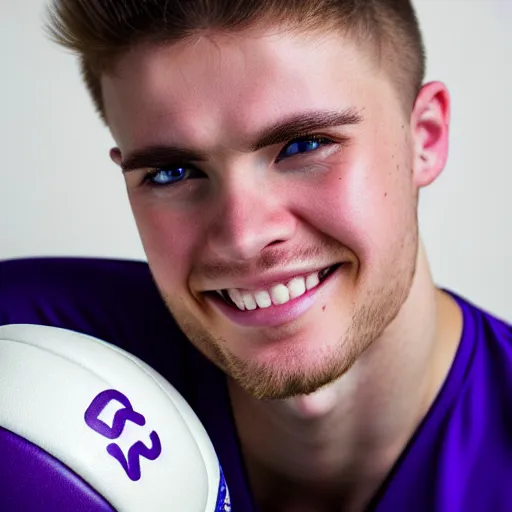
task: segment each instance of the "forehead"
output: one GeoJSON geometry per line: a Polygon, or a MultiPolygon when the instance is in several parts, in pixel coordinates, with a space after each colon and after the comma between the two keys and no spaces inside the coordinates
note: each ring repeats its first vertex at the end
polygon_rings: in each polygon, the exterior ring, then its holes
{"type": "Polygon", "coordinates": [[[276,31],[238,33],[234,35],[212,34],[166,46],[140,46],[123,56],[110,74],[103,76],[102,84],[108,122],[118,143],[127,146],[166,143],[170,139],[201,147],[218,145],[218,133],[231,136],[231,140],[249,135],[252,131],[284,117],[308,110],[355,108],[363,108],[376,89],[384,85],[384,78],[367,51],[360,48],[352,41],[337,34],[308,35],[276,31]]]}

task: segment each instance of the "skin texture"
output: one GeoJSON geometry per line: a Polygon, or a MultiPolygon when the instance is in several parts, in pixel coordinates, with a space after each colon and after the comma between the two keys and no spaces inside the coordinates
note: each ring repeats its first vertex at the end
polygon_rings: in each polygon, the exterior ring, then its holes
{"type": "Polygon", "coordinates": [[[412,109],[404,109],[398,89],[365,49],[334,33],[307,36],[270,28],[233,35],[210,34],[162,48],[139,46],[129,52],[102,81],[108,123],[118,146],[110,155],[121,166],[133,161],[133,153],[149,147],[176,146],[203,153],[204,161],[193,163],[192,178],[167,187],[153,188],[143,181],[147,171],[170,167],[170,162],[138,159],[137,168],[125,173],[129,198],[153,276],[171,312],[194,345],[228,374],[232,405],[253,490],[263,510],[361,510],[392,465],[439,390],[453,358],[460,335],[460,313],[452,300],[434,288],[418,233],[417,206],[419,189],[431,183],[444,168],[448,146],[449,96],[442,83],[424,85],[412,109]],[[293,322],[271,327],[246,327],[236,324],[217,309],[203,292],[218,289],[246,287],[249,280],[258,279],[272,283],[272,274],[291,270],[299,274],[343,261],[343,265],[307,312],[293,322]],[[287,142],[251,147],[269,125],[312,111],[347,112],[357,115],[360,122],[308,131],[333,142],[307,153],[279,159],[287,142]]]}

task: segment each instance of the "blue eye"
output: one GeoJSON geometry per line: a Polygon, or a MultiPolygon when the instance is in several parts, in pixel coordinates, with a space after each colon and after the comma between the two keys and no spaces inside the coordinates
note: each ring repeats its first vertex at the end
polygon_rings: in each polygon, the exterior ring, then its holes
{"type": "Polygon", "coordinates": [[[330,143],[329,139],[321,138],[305,138],[303,139],[298,139],[291,142],[282,150],[278,157],[278,161],[279,160],[301,154],[308,153],[314,151],[318,149],[322,146],[330,143]]]}
{"type": "Polygon", "coordinates": [[[157,187],[169,186],[190,179],[199,177],[199,171],[189,167],[165,167],[161,168],[158,168],[147,173],[143,180],[150,185],[157,187]]]}
{"type": "Polygon", "coordinates": [[[182,168],[176,168],[174,169],[158,169],[153,172],[148,173],[147,179],[153,183],[159,185],[165,185],[179,181],[181,181],[185,175],[186,171],[182,168]]]}

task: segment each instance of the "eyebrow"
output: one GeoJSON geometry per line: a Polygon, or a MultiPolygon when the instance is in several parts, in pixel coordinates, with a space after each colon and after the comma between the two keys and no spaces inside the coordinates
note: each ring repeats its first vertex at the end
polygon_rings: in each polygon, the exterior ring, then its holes
{"type": "MultiPolygon", "coordinates": [[[[356,125],[362,123],[363,119],[361,113],[352,108],[340,111],[315,111],[296,114],[275,123],[266,128],[256,137],[256,141],[247,145],[250,152],[254,152],[269,146],[289,141],[295,138],[307,135],[314,131],[324,129],[350,125],[356,125]]],[[[207,153],[183,147],[174,146],[152,145],[133,151],[124,158],[121,164],[123,173],[144,168],[155,168],[182,164],[184,162],[203,162],[208,160],[207,153]]]]}

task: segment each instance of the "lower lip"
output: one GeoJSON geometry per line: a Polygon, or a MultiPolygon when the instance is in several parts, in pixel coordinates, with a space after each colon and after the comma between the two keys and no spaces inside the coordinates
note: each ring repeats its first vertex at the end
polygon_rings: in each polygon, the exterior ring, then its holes
{"type": "Polygon", "coordinates": [[[297,319],[312,307],[318,300],[326,298],[327,293],[334,288],[333,284],[340,274],[341,266],[319,285],[299,297],[281,305],[273,305],[267,308],[258,308],[252,311],[247,310],[242,311],[235,307],[228,304],[222,299],[215,294],[208,295],[208,300],[230,320],[234,323],[246,327],[273,327],[288,323],[297,319]]]}

